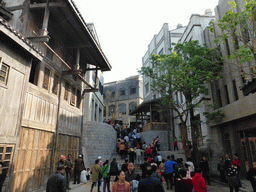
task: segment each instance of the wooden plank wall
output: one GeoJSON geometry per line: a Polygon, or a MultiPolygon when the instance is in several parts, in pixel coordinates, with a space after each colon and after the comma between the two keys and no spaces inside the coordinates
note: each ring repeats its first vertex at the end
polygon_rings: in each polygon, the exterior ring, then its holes
{"type": "Polygon", "coordinates": [[[54,133],[33,129],[23,127],[21,130],[20,139],[15,166],[14,174],[14,178],[12,187],[12,191],[31,191],[36,188],[47,182],[47,179],[50,174],[51,161],[53,141],[54,133]]]}
{"type": "Polygon", "coordinates": [[[66,155],[70,154],[73,156],[73,160],[78,157],[79,149],[79,144],[80,138],[67,135],[59,135],[58,139],[57,152],[56,152],[54,165],[51,165],[51,161],[53,144],[54,133],[45,131],[27,128],[23,127],[21,131],[20,140],[18,148],[14,174],[13,187],[12,191],[17,192],[26,191],[32,191],[38,188],[43,185],[45,185],[50,175],[50,171],[52,166],[54,166],[56,171],[57,164],[60,158],[60,155],[66,155]]]}
{"type": "Polygon", "coordinates": [[[75,137],[67,135],[60,134],[58,137],[57,152],[56,151],[55,162],[55,169],[57,166],[57,164],[60,159],[61,154],[62,155],[65,155],[67,157],[68,154],[70,154],[72,155],[72,159],[73,161],[78,158],[79,152],[79,147],[80,139],[79,137],[75,137]]]}

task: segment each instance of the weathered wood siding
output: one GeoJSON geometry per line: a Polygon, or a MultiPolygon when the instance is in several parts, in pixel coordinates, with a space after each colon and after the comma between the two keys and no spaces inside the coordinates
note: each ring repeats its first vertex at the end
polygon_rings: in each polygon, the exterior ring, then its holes
{"type": "Polygon", "coordinates": [[[48,177],[50,173],[51,161],[53,141],[54,133],[33,129],[23,127],[21,130],[20,139],[18,149],[14,174],[14,178],[12,187],[12,191],[31,191],[41,185],[47,182],[48,177]]]}

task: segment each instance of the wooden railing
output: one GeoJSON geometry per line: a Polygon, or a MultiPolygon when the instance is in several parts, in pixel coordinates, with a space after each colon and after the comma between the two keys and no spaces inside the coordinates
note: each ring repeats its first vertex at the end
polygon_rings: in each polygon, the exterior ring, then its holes
{"type": "Polygon", "coordinates": [[[156,131],[161,130],[167,130],[167,123],[163,122],[151,122],[153,123],[149,123],[143,126],[143,131],[150,131],[150,130],[154,131],[158,130],[156,131]]]}

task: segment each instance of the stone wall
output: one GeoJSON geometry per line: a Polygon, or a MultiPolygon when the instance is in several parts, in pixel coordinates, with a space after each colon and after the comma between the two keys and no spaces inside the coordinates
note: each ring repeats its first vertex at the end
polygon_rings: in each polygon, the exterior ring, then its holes
{"type": "Polygon", "coordinates": [[[117,135],[116,131],[109,125],[105,123],[93,122],[88,122],[88,121],[83,124],[83,127],[81,141],[82,152],[84,156],[85,167],[87,168],[92,166],[97,158],[101,155],[103,162],[107,159],[111,160],[110,159],[113,152],[115,152],[115,147],[116,143],[117,135]]]}
{"type": "Polygon", "coordinates": [[[145,141],[147,145],[148,145],[153,142],[154,138],[156,138],[158,136],[160,140],[160,150],[163,151],[167,151],[168,147],[167,146],[167,131],[143,131],[145,132],[141,132],[142,140],[144,143],[145,141]]]}

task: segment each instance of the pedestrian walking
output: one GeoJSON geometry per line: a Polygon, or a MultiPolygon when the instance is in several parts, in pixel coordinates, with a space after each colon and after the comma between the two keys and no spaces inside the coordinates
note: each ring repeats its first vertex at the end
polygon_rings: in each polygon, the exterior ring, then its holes
{"type": "Polygon", "coordinates": [[[113,159],[110,165],[109,176],[110,174],[110,180],[113,185],[113,181],[114,182],[116,176],[118,175],[118,171],[120,170],[119,167],[118,163],[116,162],[116,158],[113,158],[113,159]]]}
{"type": "Polygon", "coordinates": [[[139,166],[141,163],[141,159],[143,151],[142,149],[138,148],[135,150],[137,163],[139,166]]]}
{"type": "Polygon", "coordinates": [[[85,169],[83,160],[83,156],[81,154],[77,157],[79,158],[75,160],[74,171],[74,180],[73,184],[80,184],[81,180],[80,182],[81,171],[84,169],[85,169]]]}
{"type": "Polygon", "coordinates": [[[107,187],[108,192],[110,192],[110,181],[109,170],[110,166],[109,164],[109,160],[106,160],[103,165],[102,170],[102,176],[104,181],[103,188],[103,192],[107,191],[106,190],[107,187]]]}
{"type": "Polygon", "coordinates": [[[205,179],[203,178],[201,169],[200,168],[196,168],[195,173],[192,179],[192,181],[194,188],[194,192],[207,192],[207,187],[205,183],[205,179]]]}
{"type": "Polygon", "coordinates": [[[146,167],[148,167],[149,166],[148,159],[147,157],[144,157],[144,161],[143,164],[140,165],[140,167],[142,171],[142,179],[146,178],[146,167]]]}
{"type": "Polygon", "coordinates": [[[123,171],[119,170],[117,173],[117,176],[118,180],[113,183],[111,192],[130,192],[130,183],[126,181],[125,180],[125,173],[123,171]]]}
{"type": "Polygon", "coordinates": [[[155,146],[158,152],[159,150],[160,152],[160,140],[158,136],[157,137],[155,142],[155,146]]]}
{"type": "Polygon", "coordinates": [[[158,179],[154,177],[152,177],[152,172],[153,174],[152,168],[151,166],[147,166],[146,169],[146,178],[142,179],[139,183],[138,190],[138,192],[164,192],[164,189],[161,181],[158,179]]]}
{"type": "Polygon", "coordinates": [[[165,165],[165,160],[163,159],[159,166],[159,171],[161,172],[161,176],[165,179],[166,182],[165,174],[164,163],[165,165]]]}
{"type": "Polygon", "coordinates": [[[227,182],[226,179],[225,166],[225,162],[222,156],[221,157],[220,155],[218,164],[217,169],[220,173],[220,181],[223,182],[227,182]]]}
{"type": "Polygon", "coordinates": [[[237,176],[238,172],[238,167],[236,165],[232,164],[230,164],[228,169],[227,172],[227,179],[228,185],[230,188],[230,192],[233,192],[233,189],[235,189],[235,192],[238,192],[239,190],[239,188],[240,184],[237,176]]]}
{"type": "Polygon", "coordinates": [[[253,168],[249,169],[248,173],[247,171],[246,179],[248,179],[251,183],[252,187],[254,191],[255,192],[256,192],[256,166],[253,168]]]}
{"type": "Polygon", "coordinates": [[[178,164],[177,163],[176,161],[171,160],[170,156],[167,156],[167,161],[166,161],[164,166],[165,170],[165,174],[166,174],[165,178],[166,178],[167,189],[172,189],[173,181],[173,174],[175,170],[174,169],[174,165],[178,164]]]}
{"type": "Polygon", "coordinates": [[[57,167],[57,171],[56,174],[53,175],[48,179],[46,188],[46,192],[66,192],[66,180],[64,175],[65,171],[65,170],[64,166],[59,166],[61,167],[57,167]]]}
{"type": "Polygon", "coordinates": [[[67,185],[67,189],[69,190],[71,189],[69,185],[69,184],[71,177],[71,172],[73,169],[72,155],[70,153],[67,157],[67,158],[65,162],[66,179],[67,185]]]}
{"type": "Polygon", "coordinates": [[[122,143],[119,145],[119,150],[121,158],[122,159],[126,158],[125,157],[125,147],[124,142],[120,142],[122,143]]]}
{"type": "Polygon", "coordinates": [[[176,181],[175,188],[175,192],[192,192],[194,186],[193,185],[192,180],[186,177],[186,173],[187,174],[185,169],[181,169],[179,172],[180,179],[179,177],[176,181]]]}
{"type": "Polygon", "coordinates": [[[178,144],[177,139],[178,138],[174,137],[174,151],[177,150],[178,152],[178,144]]]}
{"type": "Polygon", "coordinates": [[[242,187],[240,177],[240,170],[241,162],[238,156],[238,153],[234,153],[234,160],[230,163],[236,166],[237,168],[237,176],[239,183],[239,187],[242,187]]]}
{"type": "Polygon", "coordinates": [[[207,182],[210,186],[210,179],[209,170],[209,166],[208,162],[207,162],[205,157],[203,157],[199,165],[202,171],[202,175],[204,178],[206,183],[207,182]]]}
{"type": "Polygon", "coordinates": [[[127,172],[128,170],[128,159],[126,157],[125,162],[126,163],[122,164],[121,169],[122,171],[127,172]]]}
{"type": "Polygon", "coordinates": [[[66,157],[63,155],[61,155],[60,160],[58,162],[58,167],[62,167],[66,168],[65,163],[66,157]]]}
{"type": "Polygon", "coordinates": [[[188,168],[190,172],[192,177],[194,176],[194,174],[195,168],[191,158],[188,158],[186,164],[190,165],[189,166],[188,168]]]}
{"type": "Polygon", "coordinates": [[[158,166],[160,165],[163,159],[161,155],[158,153],[157,156],[157,162],[156,162],[158,166]]]}
{"type": "Polygon", "coordinates": [[[92,179],[91,192],[93,191],[94,185],[95,187],[98,182],[98,192],[100,192],[100,180],[102,169],[98,163],[99,163],[99,162],[98,158],[96,161],[95,159],[95,164],[93,165],[91,169],[92,175],[92,179]]]}
{"type": "Polygon", "coordinates": [[[129,162],[133,162],[134,164],[134,161],[136,153],[135,153],[133,148],[130,148],[129,151],[129,162]]]}
{"type": "Polygon", "coordinates": [[[131,162],[129,162],[128,165],[128,170],[125,174],[125,181],[129,182],[132,189],[133,189],[132,191],[136,190],[136,187],[134,186],[133,185],[137,183],[137,185],[140,180],[140,176],[135,170],[134,164],[131,162]]]}

